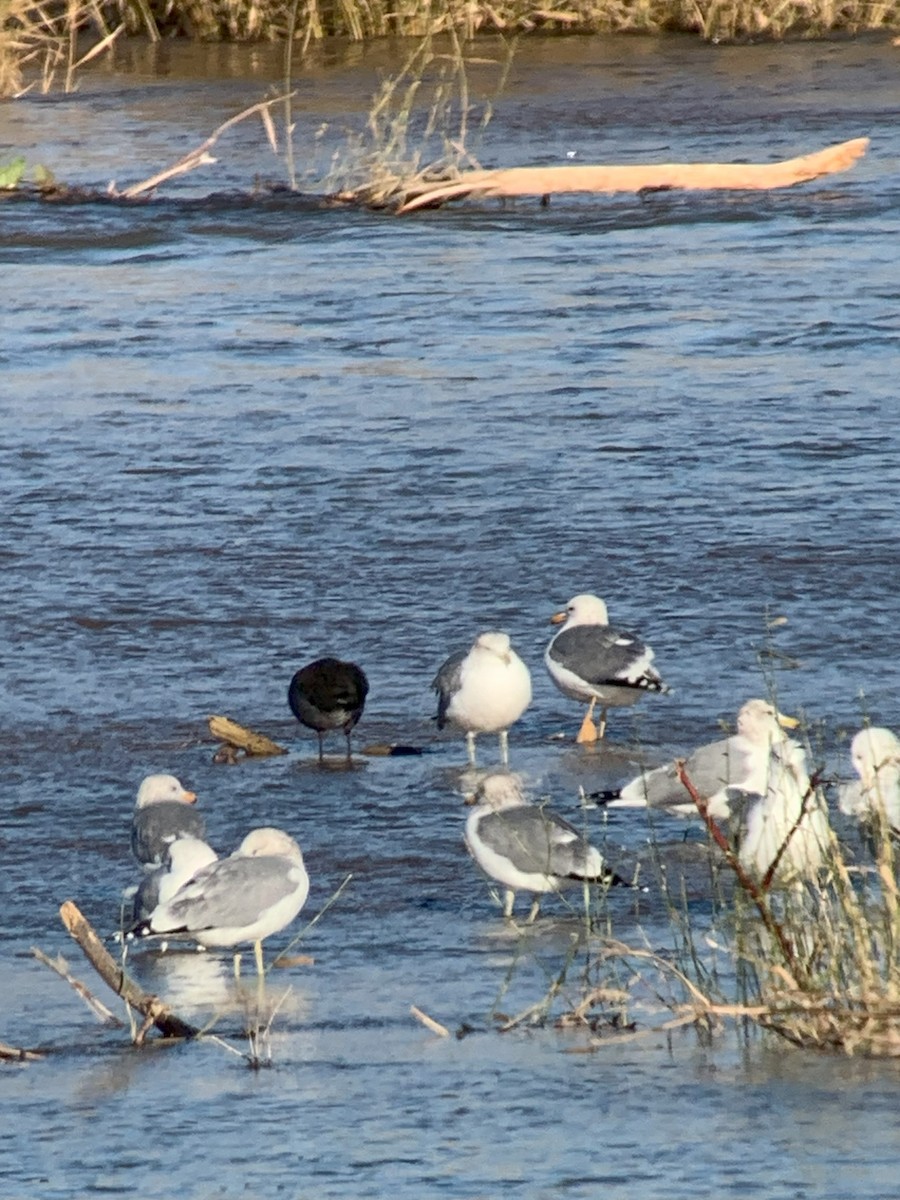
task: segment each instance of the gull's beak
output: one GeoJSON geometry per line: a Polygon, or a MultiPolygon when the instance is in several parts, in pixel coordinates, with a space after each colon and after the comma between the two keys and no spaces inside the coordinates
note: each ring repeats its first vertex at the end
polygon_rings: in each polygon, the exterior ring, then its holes
{"type": "Polygon", "coordinates": [[[783,714],[780,712],[776,712],[776,720],[781,727],[787,729],[796,729],[800,723],[799,719],[794,717],[783,714]]]}
{"type": "Polygon", "coordinates": [[[561,611],[556,613],[549,618],[549,623],[556,625],[556,624],[560,624],[566,621],[568,615],[566,611],[561,611]]]}
{"type": "Polygon", "coordinates": [[[196,802],[197,796],[195,792],[188,791],[184,791],[181,796],[181,800],[186,803],[191,804],[196,802]]]}

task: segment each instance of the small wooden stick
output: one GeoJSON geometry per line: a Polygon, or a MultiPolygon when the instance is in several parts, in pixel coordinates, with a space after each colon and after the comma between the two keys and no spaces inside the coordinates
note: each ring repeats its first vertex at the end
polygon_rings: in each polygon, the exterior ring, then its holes
{"type": "Polygon", "coordinates": [[[8,1044],[0,1042],[0,1060],[11,1061],[38,1061],[46,1056],[37,1052],[12,1046],[8,1044]]]}
{"type": "Polygon", "coordinates": [[[118,962],[111,956],[91,925],[72,900],[68,900],[60,907],[60,916],[64,925],[108,987],[156,1026],[164,1036],[190,1038],[197,1036],[200,1031],[177,1016],[155,995],[144,992],[124,971],[118,962]]]}
{"type": "Polygon", "coordinates": [[[218,740],[243,750],[250,756],[284,755],[288,751],[264,735],[244,727],[226,716],[212,715],[207,718],[211,734],[218,740]]]}
{"type": "Polygon", "coordinates": [[[445,1038],[450,1036],[450,1031],[443,1025],[429,1016],[413,1004],[410,1008],[411,1015],[415,1018],[433,1033],[445,1038]]]}

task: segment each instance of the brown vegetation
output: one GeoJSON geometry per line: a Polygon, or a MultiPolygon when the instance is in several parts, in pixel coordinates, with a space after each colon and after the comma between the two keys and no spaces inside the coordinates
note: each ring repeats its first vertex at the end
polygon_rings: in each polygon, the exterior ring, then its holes
{"type": "Polygon", "coordinates": [[[718,42],[751,38],[817,37],[837,32],[852,33],[900,28],[900,0],[729,0],[581,0],[546,6],[535,0],[475,0],[466,4],[420,0],[403,0],[399,5],[378,0],[178,0],[164,4],[156,0],[4,0],[0,8],[0,96],[21,93],[25,70],[35,73],[29,85],[71,87],[75,69],[110,46],[120,34],[160,38],[182,36],[208,41],[285,41],[298,46],[297,58],[312,44],[330,37],[357,42],[386,37],[418,38],[451,33],[466,41],[481,33],[516,34],[536,30],[563,33],[636,33],[685,32],[718,42]]]}

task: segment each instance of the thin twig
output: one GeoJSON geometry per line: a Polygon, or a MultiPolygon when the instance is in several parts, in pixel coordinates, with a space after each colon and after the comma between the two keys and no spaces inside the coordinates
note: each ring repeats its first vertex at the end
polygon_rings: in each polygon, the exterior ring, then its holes
{"type": "Polygon", "coordinates": [[[445,1038],[450,1036],[450,1031],[443,1025],[414,1005],[410,1005],[410,1011],[412,1016],[432,1032],[440,1036],[445,1038]]]}
{"type": "Polygon", "coordinates": [[[39,961],[48,967],[65,980],[82,999],[99,1020],[108,1025],[123,1028],[124,1024],[105,1004],[92,994],[86,985],[72,975],[68,968],[68,964],[61,954],[57,955],[56,960],[52,959],[37,947],[31,947],[31,953],[39,961]]]}
{"type": "Polygon", "coordinates": [[[778,943],[786,964],[790,968],[798,987],[807,982],[805,973],[797,960],[794,948],[778,921],[774,917],[768,904],[765,894],[757,883],[745,869],[719,826],[708,811],[708,800],[700,795],[687,773],[684,759],[676,759],[675,764],[678,777],[693,800],[711,836],[724,855],[729,866],[735,874],[743,890],[755,905],[766,928],[778,943]]]}
{"type": "Polygon", "coordinates": [[[292,947],[302,940],[334,904],[349,884],[353,877],[352,873],[347,875],[338,888],[322,908],[287,945],[276,957],[274,961],[276,963],[284,956],[288,954],[292,947]]]}
{"type": "Polygon", "coordinates": [[[254,105],[233,116],[220,125],[203,143],[183,157],[170,167],[139,183],[132,185],[120,192],[110,185],[110,192],[119,197],[131,199],[154,190],[162,183],[170,179],[216,161],[208,152],[228,129],[250,116],[284,102],[288,98],[282,95],[254,105]]]}
{"type": "Polygon", "coordinates": [[[22,1048],[12,1046],[6,1043],[0,1041],[0,1060],[9,1061],[37,1061],[43,1059],[45,1056],[39,1052],[22,1048]]]}

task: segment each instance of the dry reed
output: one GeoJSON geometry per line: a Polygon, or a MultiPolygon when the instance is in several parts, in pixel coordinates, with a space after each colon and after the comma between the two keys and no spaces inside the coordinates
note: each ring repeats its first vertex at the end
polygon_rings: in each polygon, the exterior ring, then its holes
{"type": "Polygon", "coordinates": [[[79,38],[88,37],[92,54],[108,47],[108,39],[123,33],[151,38],[185,36],[207,41],[287,41],[291,55],[299,45],[299,58],[315,43],[330,38],[359,42],[386,37],[419,38],[448,34],[465,41],[484,33],[518,34],[536,30],[569,33],[693,33],[711,41],[796,37],[818,37],[839,32],[848,34],[900,28],[900,0],[641,0],[572,0],[551,6],[531,0],[399,0],[395,4],[385,0],[172,0],[164,6],[152,6],[148,0],[0,0],[0,96],[21,94],[27,72],[32,86],[72,88],[74,71],[88,60],[78,53],[79,38]]]}

